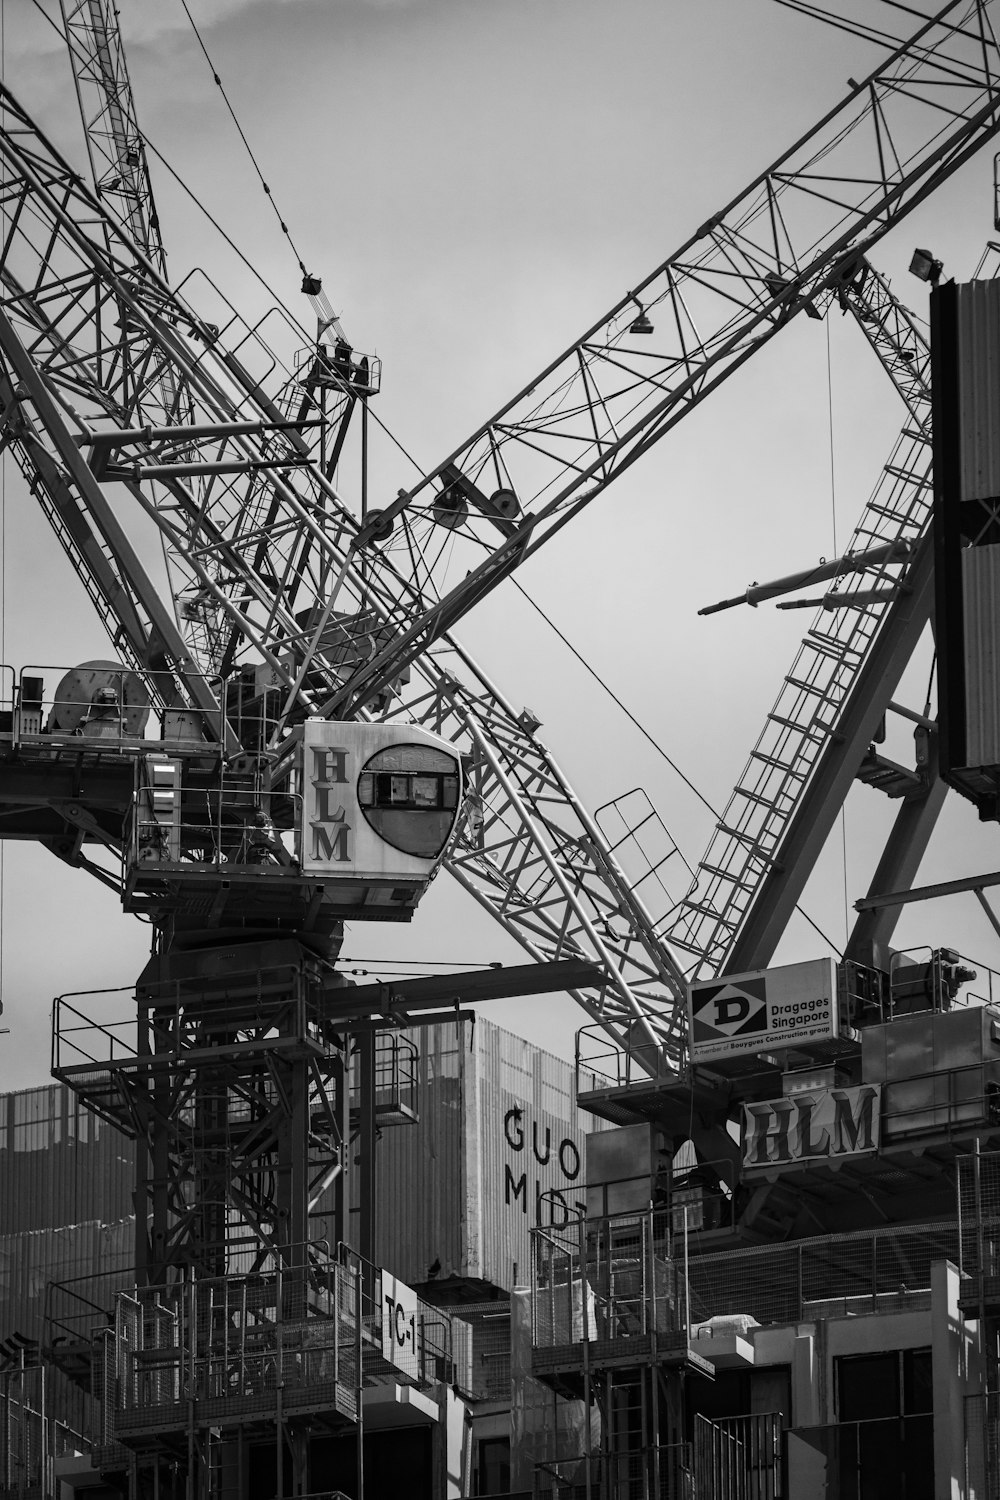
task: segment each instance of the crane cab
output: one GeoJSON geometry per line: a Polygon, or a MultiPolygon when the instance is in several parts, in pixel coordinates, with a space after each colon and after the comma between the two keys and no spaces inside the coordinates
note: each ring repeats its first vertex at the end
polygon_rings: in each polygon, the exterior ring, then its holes
{"type": "Polygon", "coordinates": [[[408,921],[441,861],[458,822],[464,794],[462,759],[450,742],[416,726],[309,720],[292,731],[279,763],[264,767],[253,755],[222,763],[202,756],[149,752],[138,766],[124,894],[126,909],[197,926],[209,913],[211,927],[274,926],[295,931],[352,920],[408,921]]]}
{"type": "Polygon", "coordinates": [[[416,726],[351,723],[311,720],[302,725],[299,776],[301,816],[297,834],[296,858],[304,875],[323,879],[328,899],[348,916],[377,920],[406,920],[435,874],[457,824],[463,797],[462,762],[451,743],[416,726]]]}

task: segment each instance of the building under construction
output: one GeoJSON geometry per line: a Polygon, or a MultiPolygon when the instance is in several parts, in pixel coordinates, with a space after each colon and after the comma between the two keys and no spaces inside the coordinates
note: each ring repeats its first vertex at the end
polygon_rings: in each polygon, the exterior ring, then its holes
{"type": "MultiPolygon", "coordinates": [[[[69,52],[91,170],[83,176],[6,84],[0,84],[0,449],[61,546],[109,638],[106,659],[0,668],[0,837],[38,842],[149,926],[150,958],[130,987],[61,994],[53,1004],[52,1085],[0,1097],[0,1500],[359,1500],[516,1496],[529,1500],[998,1500],[1000,1472],[1000,969],[949,945],[904,946],[895,933],[912,903],[964,894],[1000,936],[989,870],[921,886],[916,878],[947,796],[1000,821],[1000,256],[990,245],[970,282],[943,281],[940,260],[918,248],[910,269],[932,291],[929,329],[871,262],[880,241],[1000,135],[998,0],[952,0],[898,38],[879,31],[880,61],[828,113],[417,483],[370,503],[369,411],[381,388],[380,360],[353,347],[317,276],[302,277],[309,315],[244,316],[220,289],[171,284],[117,13],[105,0],[62,0],[51,15],[69,52]],[[705,613],[771,599],[815,614],[691,881],[668,895],[672,842],[641,789],[591,810],[549,754],[532,711],[515,707],[460,643],[461,621],[720,384],[796,321],[850,317],[905,408],[901,433],[842,556],[712,605],[705,613]],[[446,871],[524,949],[524,962],[373,979],[344,960],[345,931],[418,921],[427,887],[446,871]],[[854,784],[896,808],[842,950],[779,963],[778,946],[854,784]],[[475,1005],[560,991],[578,1003],[575,1063],[557,1059],[484,1020],[475,1005]],[[911,706],[906,672],[934,628],[934,692],[911,706]]],[[[815,10],[871,43],[871,27],[815,10]]]]}

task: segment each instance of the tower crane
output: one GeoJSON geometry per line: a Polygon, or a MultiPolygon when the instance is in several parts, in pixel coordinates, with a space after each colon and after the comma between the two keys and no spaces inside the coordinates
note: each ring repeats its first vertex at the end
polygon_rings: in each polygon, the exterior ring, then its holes
{"type": "MultiPolygon", "coordinates": [[[[350,416],[377,388],[377,364],[354,351],[322,306],[319,333],[294,360],[230,306],[208,320],[191,290],[169,286],[115,22],[103,0],[63,10],[92,145],[95,189],[86,186],[8,90],[0,89],[0,154],[7,233],[0,257],[0,433],[108,630],[118,662],[82,664],[51,693],[27,672],[17,677],[0,743],[0,801],[5,835],[34,839],[108,883],[154,930],[153,954],[136,987],[136,1018],[108,1020],[80,999],[62,1001],[56,1019],[56,1070],[90,1107],[140,1140],[136,1202],[138,1274],[151,1283],[222,1279],[236,1265],[281,1267],[279,1301],[297,1307],[318,1217],[343,1236],[353,1066],[361,1059],[362,1093],[374,1094],[372,1051],[350,1051],[386,1000],[350,990],[335,967],[344,921],[406,919],[439,862],[523,945],[549,983],[566,982],[589,1017],[648,1074],[677,1076],[686,1064],[686,980],[765,963],[929,614],[929,366],[922,332],[866,259],[872,245],[1000,129],[1000,93],[991,4],[946,5],[774,164],[410,491],[358,516],[334,479],[350,416]],[[696,887],[668,913],[650,910],[535,730],[450,633],[459,620],[798,314],[821,317],[838,305],[853,315],[907,407],[907,424],[835,580],[704,858],[696,887]],[[164,546],[169,593],[148,568],[139,523],[164,546]],[[347,833],[388,844],[386,864],[347,857],[347,833]],[[102,845],[120,862],[120,876],[90,856],[102,845]]],[[[927,840],[943,792],[928,774],[901,813],[882,864],[906,872],[927,840]]],[[[850,951],[864,964],[890,940],[891,916],[859,922],[850,951]]],[[[238,1317],[229,1301],[205,1317],[209,1335],[238,1317]]]]}
{"type": "MultiPolygon", "coordinates": [[[[890,371],[908,391],[915,387],[911,334],[864,266],[863,251],[995,132],[989,7],[982,5],[958,27],[946,6],[730,205],[615,307],[419,486],[358,524],[314,463],[311,429],[291,426],[288,400],[266,398],[249,364],[266,353],[235,321],[219,335],[169,293],[151,265],[114,235],[105,260],[71,222],[93,210],[87,194],[42,149],[42,178],[12,144],[7,161],[13,190],[54,232],[53,244],[89,285],[91,329],[108,306],[109,285],[127,308],[127,358],[99,373],[85,354],[73,373],[97,400],[80,433],[62,431],[55,410],[31,434],[93,493],[77,438],[93,438],[98,472],[125,485],[166,541],[184,633],[174,628],[101,503],[40,496],[99,609],[131,661],[146,663],[152,636],[176,670],[183,704],[214,715],[205,680],[253,652],[308,711],[345,716],[363,708],[471,738],[477,752],[471,777],[480,814],[448,856],[454,874],[537,958],[580,952],[596,956],[609,983],[579,996],[589,1014],[622,1036],[637,1032],[679,1058],[683,1045],[683,972],[591,820],[538,740],[461,648],[440,633],[798,312],[820,313],[834,295],[858,310],[865,331],[875,328],[890,371]],[[470,576],[448,591],[440,568],[441,536],[469,548],[470,576]],[[167,368],[195,404],[181,434],[174,397],[157,382],[167,368]],[[652,353],[642,324],[653,310],[670,332],[652,353]],[[869,158],[862,166],[840,164],[861,137],[869,158]],[[913,112],[927,123],[923,143],[913,149],[913,112]],[[221,349],[227,334],[243,343],[240,356],[221,349]],[[407,667],[413,675],[406,693],[391,687],[407,667]],[[60,208],[51,198],[57,182],[72,194],[60,208]]],[[[65,326],[81,329],[79,281],[69,293],[54,254],[35,256],[23,286],[46,284],[45,309],[16,294],[9,308],[26,322],[23,342],[11,328],[10,365],[38,388],[58,382],[65,326]]],[[[331,380],[341,394],[354,388],[356,370],[331,380]]],[[[33,480],[43,460],[38,446],[26,466],[33,480]]]]}
{"type": "MultiPolygon", "coordinates": [[[[0,796],[18,816],[4,826],[98,872],[85,851],[100,842],[122,856],[122,900],[153,919],[159,938],[140,992],[141,1023],[132,1073],[106,1059],[87,1070],[88,1102],[146,1137],[152,1240],[142,1251],[150,1275],[193,1259],[214,1266],[228,1236],[226,1203],[238,1205],[238,1230],[287,1247],[304,1243],[326,1156],[344,1154],[344,1056],[302,1058],[307,1033],[329,1034],[338,932],[344,917],[409,915],[420,881],[371,881],[377,902],[346,883],[311,876],[282,841],[306,792],[302,748],[311,723],[377,725],[465,751],[471,800],[444,862],[536,960],[587,959],[601,979],[574,992],[590,1017],[656,1067],[684,1058],[686,977],[673,946],[717,962],[718,896],[709,896],[710,940],[682,926],[699,913],[692,897],[671,929],[656,922],[536,733],[448,633],[459,618],[798,314],[820,317],[835,298],[855,312],[920,423],[925,395],[912,324],[865,262],[866,251],[1000,128],[990,3],[944,6],[746,190],[617,304],[412,491],[358,518],[333,483],[320,390],[334,393],[339,418],[372,383],[372,363],[321,338],[295,368],[231,309],[214,325],[164,279],[158,241],[140,240],[78,176],[6,89],[0,145],[7,217],[0,313],[0,428],[130,672],[90,680],[114,700],[104,723],[79,676],[66,687],[72,711],[39,722],[37,684],[19,681],[0,796]],[[218,980],[190,956],[200,944],[256,993],[245,975],[273,968],[301,1002],[289,1021],[287,1096],[298,1100],[279,1129],[262,1083],[262,1052],[277,1015],[249,1013],[244,1029],[196,1009],[218,980]],[[257,1145],[227,1182],[219,1124],[197,1108],[203,1208],[185,1185],[193,1148],[180,1129],[206,1080],[194,1063],[170,1091],[157,1058],[188,1052],[244,1096],[257,1145]],[[111,495],[155,529],[167,553],[173,597],[163,599],[111,495]],[[144,696],[162,721],[155,752],[137,731],[144,696]],[[311,1137],[312,1109],[329,1089],[338,1099],[324,1135],[311,1137]],[[471,571],[458,586],[447,586],[442,540],[471,571]],[[229,1046],[255,1053],[253,1065],[217,1059],[229,1046]],[[668,330],[650,348],[651,311],[668,330]]],[[[895,596],[923,527],[904,507],[873,535],[906,546],[855,578],[895,596]]],[[[895,657],[901,640],[883,627],[904,614],[885,598],[863,608],[864,627],[842,650],[858,678],[879,643],[895,657]]],[[[771,866],[739,826],[734,843],[754,853],[754,880],[771,866]]],[[[115,161],[133,129],[111,109],[115,161]]],[[[439,765],[435,796],[454,796],[439,765]]],[[[789,827],[792,797],[776,799],[789,827]]]]}

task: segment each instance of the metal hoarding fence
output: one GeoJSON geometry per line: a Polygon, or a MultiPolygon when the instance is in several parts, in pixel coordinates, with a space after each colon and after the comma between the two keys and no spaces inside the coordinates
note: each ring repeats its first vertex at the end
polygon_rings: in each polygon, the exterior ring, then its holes
{"type": "Polygon", "coordinates": [[[377,1259],[412,1286],[425,1287],[434,1300],[454,1305],[458,1296],[509,1289],[529,1276],[531,1230],[539,1223],[557,1226],[570,1222],[584,1202],[585,1135],[601,1125],[578,1108],[574,1065],[537,1048],[479,1016],[474,1022],[445,1023],[408,1034],[418,1046],[416,1105],[418,1123],[384,1131],[378,1147],[377,1188],[380,1215],[376,1230],[377,1259]]]}
{"type": "Polygon", "coordinates": [[[20,1232],[50,1229],[97,1220],[109,1224],[125,1219],[131,1211],[134,1168],[134,1144],[105,1122],[92,1115],[63,1084],[54,1084],[0,1096],[0,1232],[5,1238],[20,1232]]]}

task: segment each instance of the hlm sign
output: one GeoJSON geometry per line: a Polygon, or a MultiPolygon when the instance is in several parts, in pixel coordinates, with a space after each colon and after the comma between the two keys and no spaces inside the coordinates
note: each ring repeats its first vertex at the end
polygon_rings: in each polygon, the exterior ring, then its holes
{"type": "Polygon", "coordinates": [[[856,1087],[814,1089],[773,1101],[745,1104],[743,1111],[742,1144],[744,1170],[767,1168],[812,1160],[819,1161],[876,1152],[879,1148],[881,1090],[879,1085],[864,1085],[856,1087]]]}

